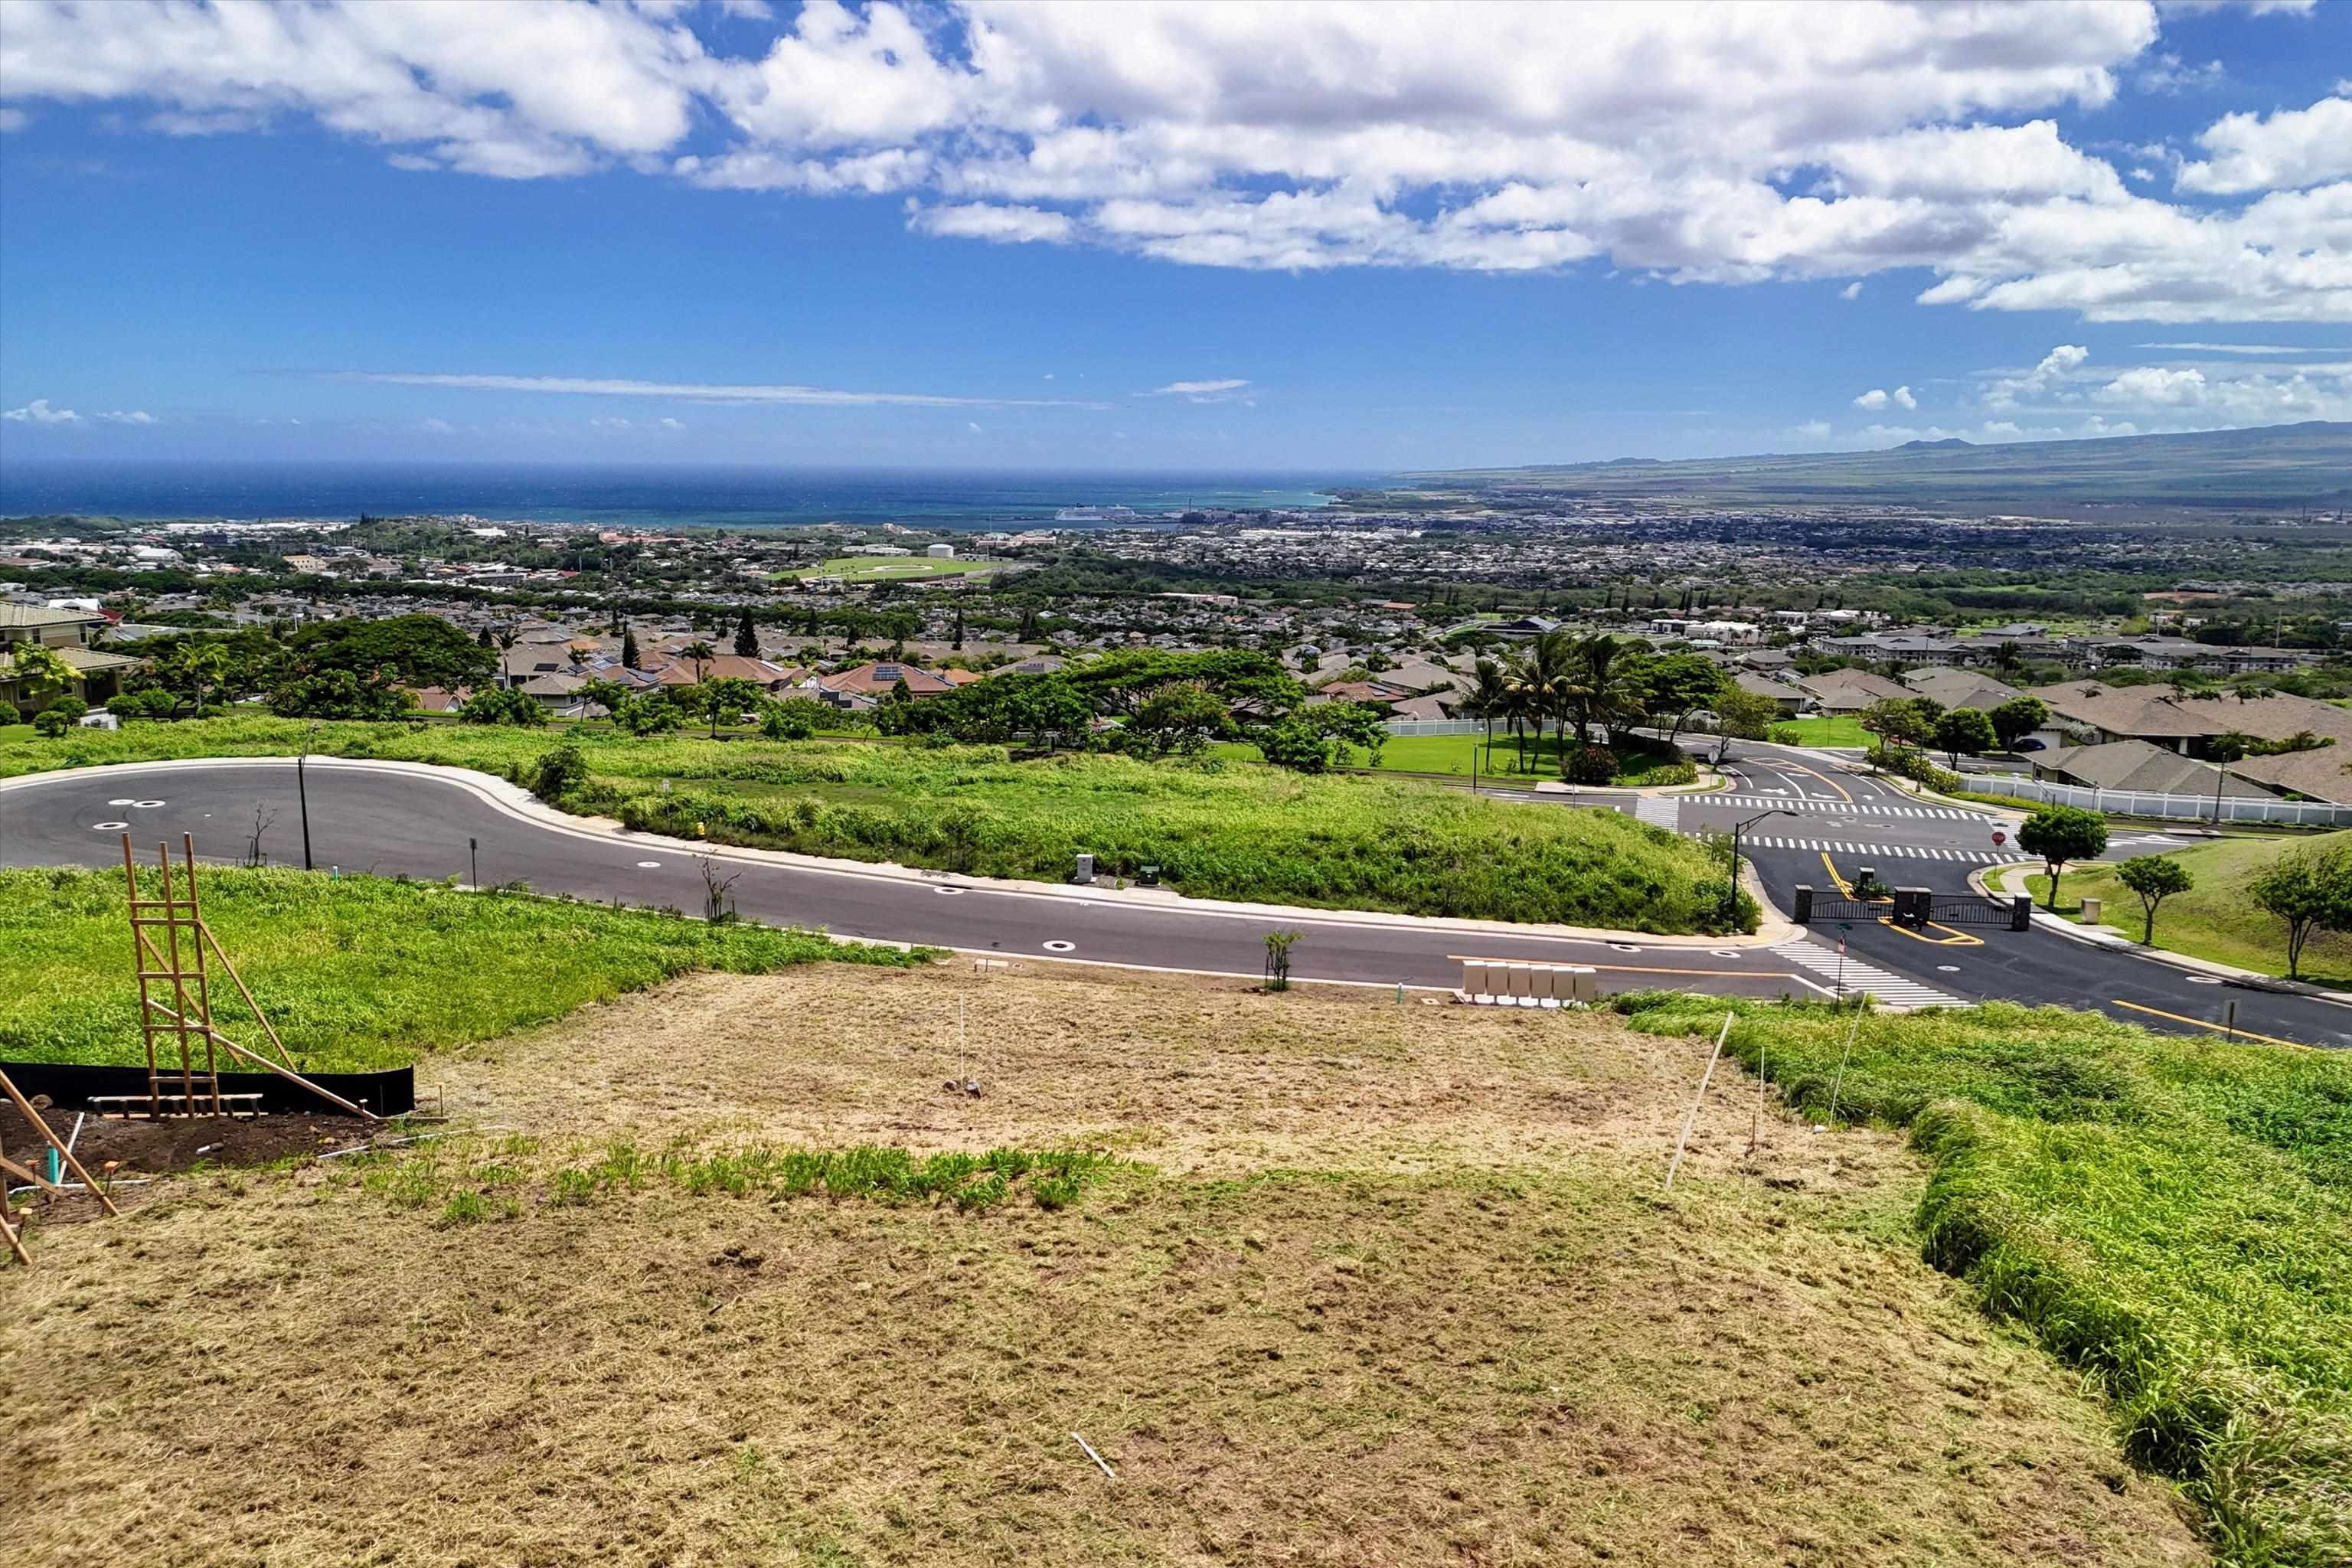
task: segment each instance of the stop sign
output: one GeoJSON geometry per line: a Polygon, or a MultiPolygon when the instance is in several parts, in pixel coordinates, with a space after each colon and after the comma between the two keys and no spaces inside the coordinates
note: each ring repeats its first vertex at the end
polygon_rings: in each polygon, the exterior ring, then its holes
{"type": "Polygon", "coordinates": [[[1994,829],[1990,835],[1991,842],[1997,846],[2004,844],[2007,837],[2005,831],[1999,829],[1994,829]]]}

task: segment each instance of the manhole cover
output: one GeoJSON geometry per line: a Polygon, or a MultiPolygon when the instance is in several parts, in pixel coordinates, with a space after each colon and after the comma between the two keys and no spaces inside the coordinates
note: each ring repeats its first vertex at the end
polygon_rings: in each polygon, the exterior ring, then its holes
{"type": "Polygon", "coordinates": [[[1067,952],[1075,951],[1075,943],[1067,941],[1054,940],[1045,942],[1042,945],[1044,950],[1052,952],[1067,952]]]}
{"type": "Polygon", "coordinates": [[[92,830],[108,831],[119,831],[127,829],[130,825],[127,821],[109,821],[91,824],[92,830]]]}

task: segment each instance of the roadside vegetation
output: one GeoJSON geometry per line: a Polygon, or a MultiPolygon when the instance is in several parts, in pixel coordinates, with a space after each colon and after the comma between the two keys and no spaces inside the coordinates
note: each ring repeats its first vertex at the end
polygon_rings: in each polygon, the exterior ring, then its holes
{"type": "MultiPolygon", "coordinates": [[[[201,886],[205,919],[297,1061],[314,1072],[362,1071],[407,1064],[424,1055],[492,1037],[699,968],[754,973],[818,961],[907,965],[922,960],[893,948],[837,944],[815,933],[699,921],[513,893],[464,893],[444,886],[365,877],[329,878],[292,871],[205,867],[201,886]]],[[[0,1058],[119,1066],[144,1064],[120,871],[0,870],[0,978],[8,994],[0,1011],[0,1058]]],[[[224,1033],[254,1049],[262,1041],[227,984],[215,989],[214,1016],[224,1033]]]]}
{"type": "MultiPolygon", "coordinates": [[[[2240,838],[2221,840],[2165,855],[2189,872],[2193,885],[2164,899],[2153,928],[2155,947],[2279,976],[2287,973],[2287,923],[2262,908],[2253,894],[2253,886],[2283,861],[2303,859],[2335,868],[2337,876],[2352,879],[2352,829],[2305,838],[2240,838]]],[[[2123,882],[2120,865],[2090,864],[2068,870],[2056,912],[2079,916],[2082,899],[2100,899],[2102,921],[2137,936],[2143,928],[2141,899],[2123,882]]],[[[2315,931],[2300,952],[2299,977],[2314,984],[2352,988],[2352,924],[2315,931]]],[[[2037,875],[2032,883],[2034,892],[2048,897],[2047,878],[2037,875]]],[[[2352,893],[2347,893],[2342,906],[2352,915],[2352,893]]]]}
{"type": "MultiPolygon", "coordinates": [[[[1904,1128],[1934,1167],[1916,1217],[1927,1259],[1972,1283],[1990,1313],[2020,1321],[2053,1353],[2086,1373],[2110,1397],[2126,1450],[2137,1464],[2183,1482],[2224,1562],[2246,1565],[2341,1563],[2352,1556],[2352,1519],[2344,1483],[2352,1471],[2352,1057],[2162,1037],[2092,1014],[2004,1005],[1891,1017],[1827,1007],[1738,1004],[1728,1048],[1772,1079],[1805,1117],[1904,1128]]],[[[1638,1029],[1680,1035],[1713,1026],[1727,1003],[1675,995],[1619,999],[1638,1029]]]]}
{"type": "Polygon", "coordinates": [[[1769,727],[1769,739],[1777,743],[1800,746],[1867,748],[1873,745],[1876,738],[1851,715],[1792,720],[1778,722],[1769,727]]]}
{"type": "MultiPolygon", "coordinates": [[[[1469,780],[1475,776],[1505,786],[1561,778],[1560,742],[1557,736],[1501,738],[1472,734],[1388,737],[1376,752],[1357,746],[1343,747],[1334,765],[1389,772],[1441,774],[1469,780]]],[[[1636,788],[1693,784],[1698,776],[1696,767],[1673,748],[1627,733],[1606,745],[1584,748],[1608,755],[1609,774],[1597,782],[1612,787],[1636,788]]],[[[1259,749],[1244,741],[1213,747],[1213,753],[1241,761],[1260,760],[1259,749]]],[[[1572,764],[1580,749],[1570,744],[1572,764]]],[[[1596,782],[1590,774],[1580,782],[1596,782]]]]}
{"type": "MultiPolygon", "coordinates": [[[[1684,933],[1722,929],[1722,872],[1701,845],[1616,814],[1492,803],[1425,784],[1198,763],[1152,763],[1118,755],[1065,754],[1018,761],[1003,746],[864,746],[475,726],[340,723],[245,718],[74,731],[51,741],[20,728],[0,733],[0,773],[175,757],[314,753],[405,760],[468,767],[509,777],[568,809],[614,816],[633,827],[833,857],[922,866],[976,875],[1062,881],[1080,851],[1094,852],[1103,875],[1133,878],[1156,866],[1162,883],[1198,897],[1684,933]]],[[[1757,910],[1743,894],[1737,923],[1752,930],[1757,910]]]]}

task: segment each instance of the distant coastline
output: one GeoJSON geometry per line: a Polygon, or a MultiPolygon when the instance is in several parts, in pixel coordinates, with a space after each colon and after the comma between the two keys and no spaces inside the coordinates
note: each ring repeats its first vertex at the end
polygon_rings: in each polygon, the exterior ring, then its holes
{"type": "Polygon", "coordinates": [[[548,466],[151,462],[121,464],[79,462],[0,465],[0,517],[67,514],[158,520],[205,519],[348,521],[359,515],[474,514],[488,520],[541,523],[572,521],[636,527],[781,527],[832,522],[875,526],[888,522],[973,532],[1005,525],[1110,526],[1055,520],[1064,510],[1124,509],[1145,517],[1192,510],[1300,510],[1328,505],[1333,489],[1381,482],[1363,475],[1053,473],[548,466]]]}

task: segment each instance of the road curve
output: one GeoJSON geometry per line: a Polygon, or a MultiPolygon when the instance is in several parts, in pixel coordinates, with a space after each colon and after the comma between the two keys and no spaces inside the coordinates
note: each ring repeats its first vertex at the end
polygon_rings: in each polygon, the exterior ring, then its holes
{"type": "MultiPolygon", "coordinates": [[[[1672,987],[1764,997],[1820,992],[1819,979],[1766,946],[1673,944],[1513,933],[1312,910],[1284,911],[1278,918],[1149,901],[1105,889],[1095,897],[837,862],[779,864],[775,858],[717,849],[738,911],[762,923],[820,926],[837,935],[938,946],[982,954],[1257,977],[1263,971],[1265,933],[1281,926],[1302,931],[1292,959],[1294,979],[1447,989],[1458,984],[1463,956],[1591,965],[1607,991],[1672,987]]],[[[665,838],[605,830],[517,810],[463,776],[405,765],[312,758],[307,771],[311,858],[317,868],[498,884],[521,880],[537,891],[699,912],[707,900],[698,849],[665,838]]],[[[253,758],[70,770],[0,781],[0,866],[117,865],[124,826],[143,852],[191,832],[205,859],[242,861],[256,837],[269,864],[302,864],[301,815],[291,759],[253,758]]]]}

